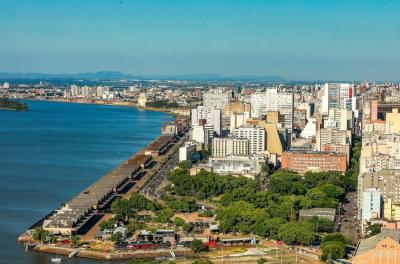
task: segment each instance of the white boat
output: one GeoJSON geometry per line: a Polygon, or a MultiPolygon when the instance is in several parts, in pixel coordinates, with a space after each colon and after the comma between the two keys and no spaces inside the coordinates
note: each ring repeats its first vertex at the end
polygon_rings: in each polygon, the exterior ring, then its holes
{"type": "Polygon", "coordinates": [[[51,259],[51,263],[61,263],[62,262],[62,258],[58,257],[52,257],[51,259]]]}

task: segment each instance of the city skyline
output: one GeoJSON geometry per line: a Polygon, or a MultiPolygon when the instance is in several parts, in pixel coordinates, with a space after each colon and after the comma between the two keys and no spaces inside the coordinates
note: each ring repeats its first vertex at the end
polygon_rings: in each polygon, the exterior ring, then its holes
{"type": "Polygon", "coordinates": [[[265,76],[279,76],[287,80],[398,80],[396,74],[399,69],[397,47],[400,43],[400,37],[397,31],[400,20],[396,15],[400,9],[400,5],[394,1],[333,1],[203,1],[199,3],[188,1],[151,1],[141,2],[119,1],[104,1],[100,3],[92,1],[21,1],[16,4],[9,1],[0,1],[3,21],[0,27],[2,38],[0,45],[0,72],[20,72],[63,73],[94,72],[104,70],[114,70],[137,75],[179,75],[211,73],[226,76],[246,75],[265,76]]]}

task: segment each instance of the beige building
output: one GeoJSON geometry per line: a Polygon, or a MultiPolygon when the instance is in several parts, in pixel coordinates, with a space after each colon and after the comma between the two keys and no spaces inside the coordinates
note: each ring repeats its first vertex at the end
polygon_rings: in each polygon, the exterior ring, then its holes
{"type": "Polygon", "coordinates": [[[146,107],[146,103],[147,99],[146,100],[146,95],[145,93],[141,93],[139,96],[138,101],[138,106],[140,107],[144,107],[142,108],[146,107]]]}
{"type": "Polygon", "coordinates": [[[241,156],[248,155],[249,153],[249,140],[244,138],[239,138],[229,137],[227,138],[214,138],[212,141],[212,153],[213,157],[224,157],[230,155],[241,156]]]}
{"type": "Polygon", "coordinates": [[[393,108],[391,113],[386,113],[386,123],[393,125],[394,131],[396,133],[400,133],[400,113],[399,113],[397,108],[393,108]]]}
{"type": "Polygon", "coordinates": [[[362,208],[363,195],[363,191],[370,188],[379,188],[382,195],[384,206],[383,217],[389,220],[396,221],[400,221],[400,170],[389,170],[385,169],[378,172],[372,172],[363,174],[359,176],[359,186],[358,190],[359,198],[359,208],[362,208]]]}
{"type": "Polygon", "coordinates": [[[251,108],[250,104],[243,103],[239,102],[232,102],[230,103],[225,105],[223,109],[223,115],[229,117],[227,116],[232,116],[233,114],[250,113],[251,108]]]}
{"type": "MultiPolygon", "coordinates": [[[[254,124],[265,129],[266,133],[266,145],[265,147],[268,152],[280,156],[282,155],[284,149],[278,132],[277,123],[274,123],[263,120],[253,120],[255,119],[248,121],[248,123],[254,124]]],[[[269,118],[269,116],[274,116],[269,114],[273,112],[268,112],[267,118],[269,118]]]]}

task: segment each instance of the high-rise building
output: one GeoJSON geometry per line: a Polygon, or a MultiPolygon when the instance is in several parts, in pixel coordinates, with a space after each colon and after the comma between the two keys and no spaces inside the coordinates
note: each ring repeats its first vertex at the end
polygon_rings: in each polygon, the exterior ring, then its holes
{"type": "Polygon", "coordinates": [[[181,147],[179,149],[179,162],[188,160],[193,161],[194,161],[195,157],[196,149],[196,144],[192,142],[188,141],[189,142],[185,142],[185,144],[181,147]]]}
{"type": "Polygon", "coordinates": [[[336,128],[328,127],[330,128],[323,128],[319,129],[317,133],[316,144],[316,148],[319,152],[323,150],[325,145],[329,144],[348,145],[350,144],[350,136],[351,134],[344,130],[340,130],[336,128]]]}
{"type": "Polygon", "coordinates": [[[84,97],[90,97],[91,95],[91,88],[89,86],[85,85],[86,86],[81,87],[81,95],[84,97]]]}
{"type": "Polygon", "coordinates": [[[9,89],[10,88],[10,84],[8,82],[4,82],[3,85],[3,89],[9,89]]]}
{"type": "Polygon", "coordinates": [[[239,138],[229,137],[227,138],[214,138],[212,141],[212,155],[215,157],[224,157],[230,155],[241,156],[248,155],[249,153],[249,140],[244,138],[239,138]]]}
{"type": "Polygon", "coordinates": [[[266,112],[273,111],[279,111],[279,113],[283,118],[282,122],[284,127],[291,133],[293,129],[294,102],[294,98],[293,94],[285,93],[278,92],[277,88],[273,88],[271,89],[267,89],[266,92],[267,101],[266,102],[266,112]]]}
{"type": "Polygon", "coordinates": [[[267,96],[265,92],[257,92],[252,94],[251,95],[251,117],[256,118],[261,118],[266,115],[267,111],[266,112],[267,96]]]}
{"type": "Polygon", "coordinates": [[[75,97],[81,95],[81,88],[79,86],[75,85],[71,85],[70,88],[70,93],[72,97],[75,97]]]}
{"type": "Polygon", "coordinates": [[[249,140],[249,153],[252,154],[261,154],[265,152],[266,140],[266,134],[265,129],[257,126],[247,125],[245,125],[235,129],[231,132],[234,137],[241,138],[245,138],[249,140]]]}
{"type": "Polygon", "coordinates": [[[216,90],[212,90],[207,92],[203,94],[203,106],[209,108],[213,108],[217,109],[221,111],[224,109],[224,106],[230,103],[232,97],[231,95],[231,91],[216,90]]]}
{"type": "Polygon", "coordinates": [[[138,106],[141,107],[146,107],[147,97],[146,99],[146,94],[144,93],[140,93],[140,94],[138,98],[138,106]]]}
{"type": "Polygon", "coordinates": [[[213,126],[201,125],[193,125],[192,128],[191,135],[191,139],[197,143],[206,145],[210,144],[213,137],[213,126]]]}
{"type": "Polygon", "coordinates": [[[246,123],[249,118],[249,113],[247,112],[243,112],[245,113],[236,114],[236,113],[231,115],[230,118],[230,131],[233,131],[234,129],[246,124],[246,123]]]}
{"type": "Polygon", "coordinates": [[[326,83],[323,87],[322,93],[321,106],[321,112],[323,115],[327,115],[330,108],[340,108],[344,109],[351,110],[357,115],[356,102],[356,98],[353,84],[345,83],[326,83]]]}
{"type": "Polygon", "coordinates": [[[381,192],[379,188],[368,188],[363,191],[362,213],[362,220],[369,221],[374,218],[379,218],[381,217],[381,213],[382,197],[381,192]]]}
{"type": "Polygon", "coordinates": [[[221,135],[222,117],[221,110],[217,109],[213,107],[198,106],[196,109],[192,109],[191,111],[192,125],[197,125],[199,124],[199,120],[206,120],[206,124],[209,125],[213,126],[213,130],[217,135],[221,135]]]}
{"type": "Polygon", "coordinates": [[[248,104],[240,102],[230,102],[230,103],[224,106],[223,113],[224,116],[229,117],[234,114],[250,113],[251,109],[251,108],[250,104],[248,104]]]}
{"type": "Polygon", "coordinates": [[[335,121],[336,125],[336,127],[340,130],[352,130],[354,121],[353,117],[353,113],[351,110],[338,108],[330,108],[328,112],[329,114],[328,118],[329,117],[330,119],[335,121]]]}

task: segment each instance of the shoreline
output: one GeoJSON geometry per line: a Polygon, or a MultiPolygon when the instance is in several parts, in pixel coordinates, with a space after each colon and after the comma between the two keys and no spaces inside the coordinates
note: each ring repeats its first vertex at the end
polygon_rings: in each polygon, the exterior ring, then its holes
{"type": "MultiPolygon", "coordinates": [[[[130,252],[119,252],[97,251],[84,248],[81,248],[76,256],[86,258],[102,260],[126,260],[134,258],[148,258],[171,257],[171,250],[178,255],[184,257],[193,251],[184,249],[159,250],[152,252],[145,251],[147,252],[144,254],[136,251],[130,252]]],[[[35,251],[52,254],[68,255],[76,248],[70,247],[65,247],[54,244],[43,244],[35,242],[27,232],[42,224],[45,219],[55,212],[56,208],[40,219],[18,236],[17,243],[22,243],[29,248],[35,251]]],[[[112,171],[125,165],[130,160],[140,155],[144,155],[145,149],[162,135],[161,130],[159,134],[142,148],[132,154],[124,160],[116,165],[111,171],[112,171]]],[[[131,186],[124,196],[131,193],[136,192],[149,181],[151,180],[154,175],[146,173],[132,186],[131,186]]],[[[98,103],[65,101],[53,100],[45,100],[37,99],[34,101],[60,102],[86,104],[100,104],[98,103]]],[[[125,106],[118,104],[108,104],[111,106],[125,106]]],[[[168,112],[164,113],[169,114],[175,119],[175,115],[168,112]]],[[[84,186],[81,190],[85,190],[88,186],[84,186]]],[[[109,174],[108,173],[100,177],[100,179],[109,174]]],[[[162,168],[163,164],[160,159],[160,165],[162,168]]],[[[150,109],[141,109],[145,111],[150,109]]],[[[163,110],[158,112],[164,112],[163,110]]],[[[73,196],[72,199],[76,196],[73,196]]],[[[93,226],[89,228],[95,227],[93,226]]]]}
{"type": "Polygon", "coordinates": [[[7,111],[19,111],[19,110],[11,108],[0,107],[0,110],[7,111]]]}
{"type": "Polygon", "coordinates": [[[129,107],[134,108],[140,111],[146,111],[161,112],[175,116],[180,114],[176,113],[177,112],[182,111],[186,111],[191,108],[167,108],[145,107],[140,107],[135,103],[131,102],[115,101],[109,101],[93,99],[69,100],[71,99],[49,99],[29,98],[20,98],[21,100],[42,101],[50,102],[67,103],[79,104],[94,105],[103,105],[112,106],[129,107]]]}
{"type": "MultiPolygon", "coordinates": [[[[142,250],[127,252],[104,252],[85,249],[80,249],[76,256],[76,257],[80,258],[84,258],[96,260],[108,261],[129,260],[134,258],[137,259],[146,259],[167,258],[171,258],[171,252],[172,250],[176,257],[188,257],[193,256],[192,250],[183,248],[177,248],[173,249],[163,249],[155,251],[146,251],[142,250]]],[[[49,254],[62,255],[67,256],[73,252],[75,248],[68,248],[62,247],[55,245],[38,245],[34,247],[35,251],[49,254]]]]}

